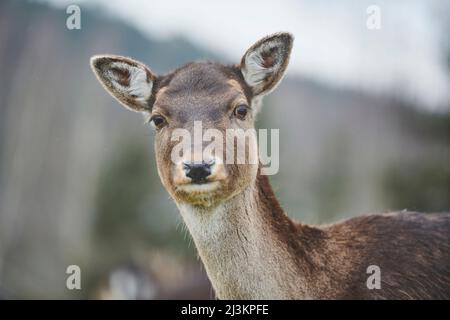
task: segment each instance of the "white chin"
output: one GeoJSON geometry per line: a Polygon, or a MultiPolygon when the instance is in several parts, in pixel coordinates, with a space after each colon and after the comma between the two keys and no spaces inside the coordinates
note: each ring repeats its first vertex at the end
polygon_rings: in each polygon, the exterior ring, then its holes
{"type": "Polygon", "coordinates": [[[216,181],[212,181],[214,182],[210,182],[202,184],[186,184],[178,186],[177,189],[178,189],[185,192],[192,193],[206,193],[214,191],[218,189],[220,185],[220,182],[216,181]]]}

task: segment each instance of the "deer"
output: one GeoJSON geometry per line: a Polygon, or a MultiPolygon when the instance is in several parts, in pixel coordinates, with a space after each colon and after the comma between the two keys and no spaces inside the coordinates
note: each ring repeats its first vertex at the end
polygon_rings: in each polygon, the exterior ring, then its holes
{"type": "MultiPolygon", "coordinates": [[[[325,225],[310,225],[295,221],[288,216],[281,207],[270,185],[269,176],[262,174],[262,163],[228,163],[219,152],[202,157],[186,153],[173,162],[171,155],[177,144],[171,137],[178,127],[192,133],[195,121],[201,121],[204,129],[212,129],[224,133],[229,129],[251,129],[255,127],[256,116],[261,108],[262,98],[274,90],[284,76],[293,47],[294,36],[287,32],[280,32],[265,37],[253,44],[244,54],[240,63],[231,65],[208,61],[195,61],[182,66],[164,75],[157,75],[143,63],[130,58],[116,55],[96,55],[91,58],[90,65],[97,78],[109,94],[129,110],[143,114],[155,129],[154,144],[157,169],[162,184],[173,199],[190,234],[218,299],[450,299],[450,213],[423,213],[403,211],[366,214],[325,225]],[[373,265],[378,270],[379,284],[375,288],[368,285],[373,265]]],[[[246,146],[257,144],[254,139],[246,139],[246,146]]],[[[205,147],[204,142],[193,142],[200,146],[197,151],[205,147]]]]}

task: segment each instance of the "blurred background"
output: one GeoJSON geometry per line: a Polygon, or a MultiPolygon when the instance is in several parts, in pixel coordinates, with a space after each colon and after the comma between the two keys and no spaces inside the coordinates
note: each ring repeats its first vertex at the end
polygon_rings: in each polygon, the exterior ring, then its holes
{"type": "Polygon", "coordinates": [[[289,215],[307,223],[328,223],[365,213],[404,209],[431,212],[449,211],[450,207],[450,7],[449,1],[316,1],[134,1],[24,1],[2,0],[0,9],[0,298],[129,299],[215,298],[198,258],[194,246],[174,205],[160,183],[154,160],[152,131],[139,116],[120,107],[98,83],[89,67],[89,56],[101,53],[127,55],[144,62],[155,72],[164,73],[190,60],[207,59],[237,63],[247,48],[264,35],[283,30],[292,32],[296,37],[290,66],[283,82],[266,100],[258,122],[259,128],[280,128],[280,172],[270,178],[282,205],[289,215]],[[81,290],[67,290],[66,285],[66,267],[74,264],[81,267],[81,290]],[[81,10],[81,29],[69,30],[66,26],[68,4],[78,4],[81,10]],[[381,29],[372,30],[367,27],[367,6],[377,4],[381,11],[381,29]]]}

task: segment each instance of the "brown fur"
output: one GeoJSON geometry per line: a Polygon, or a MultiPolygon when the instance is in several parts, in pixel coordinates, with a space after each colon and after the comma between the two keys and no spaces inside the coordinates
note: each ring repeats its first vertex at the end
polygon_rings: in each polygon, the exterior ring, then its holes
{"type": "Polygon", "coordinates": [[[209,183],[217,183],[218,187],[206,192],[201,189],[182,189],[192,183],[178,163],[172,163],[170,155],[176,142],[170,140],[175,129],[182,128],[192,131],[194,121],[201,120],[205,129],[214,128],[223,133],[229,128],[252,129],[254,125],[259,98],[273,90],[283,76],[289,60],[293,38],[288,33],[279,33],[260,40],[245,53],[240,65],[227,66],[211,62],[197,62],[188,64],[164,76],[156,76],[144,65],[128,58],[113,56],[96,57],[91,60],[93,70],[108,92],[128,108],[165,119],[164,125],[157,128],[155,140],[157,167],[162,183],[175,201],[191,233],[203,263],[219,298],[250,299],[272,298],[289,299],[450,299],[450,214],[391,213],[362,216],[327,226],[310,226],[293,222],[282,210],[272,190],[267,176],[262,176],[257,164],[217,164],[208,179],[209,183]],[[127,65],[141,68],[146,75],[144,85],[152,85],[151,96],[143,104],[139,89],[129,88],[131,76],[127,65]],[[365,272],[371,264],[381,268],[381,289],[369,289],[365,283],[370,275],[365,272]],[[247,103],[250,111],[244,119],[237,118],[233,112],[236,107],[247,103]],[[108,72],[112,62],[123,62],[120,68],[108,72]],[[126,89],[117,90],[114,81],[126,89]],[[125,92],[137,92],[136,97],[125,92]]]}
{"type": "Polygon", "coordinates": [[[262,210],[266,212],[267,223],[272,225],[282,242],[288,243],[291,254],[298,261],[297,265],[303,268],[298,272],[307,275],[310,280],[309,292],[311,297],[324,299],[450,299],[450,214],[423,214],[411,212],[398,212],[366,215],[346,220],[332,225],[316,227],[293,223],[284,213],[274,195],[266,176],[258,176],[260,196],[264,199],[262,210]],[[366,283],[368,276],[366,272],[368,265],[378,265],[381,270],[381,289],[368,290],[366,283]]]}

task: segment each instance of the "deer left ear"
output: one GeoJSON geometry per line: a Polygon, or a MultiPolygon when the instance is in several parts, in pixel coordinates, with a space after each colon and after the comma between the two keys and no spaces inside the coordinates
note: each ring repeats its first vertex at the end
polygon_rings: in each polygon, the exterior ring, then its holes
{"type": "Polygon", "coordinates": [[[98,55],[92,57],[90,61],[92,69],[100,82],[107,91],[123,105],[132,111],[143,112],[151,110],[150,102],[153,90],[153,86],[156,76],[142,63],[132,59],[120,56],[110,55],[98,55]]]}
{"type": "Polygon", "coordinates": [[[260,40],[247,50],[241,61],[241,72],[246,82],[252,89],[254,95],[265,95],[272,91],[281,80],[287,67],[294,40],[293,36],[289,33],[278,33],[266,37],[260,40]]]}

